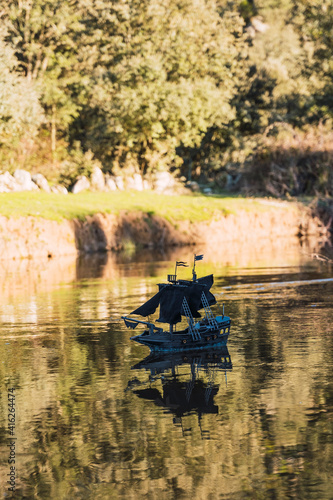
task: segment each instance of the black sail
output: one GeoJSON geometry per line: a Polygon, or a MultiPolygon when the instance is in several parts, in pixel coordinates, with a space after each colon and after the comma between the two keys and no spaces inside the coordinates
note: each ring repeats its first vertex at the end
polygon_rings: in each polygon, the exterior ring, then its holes
{"type": "Polygon", "coordinates": [[[209,305],[215,304],[216,300],[214,296],[209,290],[213,283],[213,275],[209,275],[199,279],[195,282],[189,281],[183,281],[175,285],[167,284],[161,285],[159,292],[141,306],[130,314],[138,314],[142,316],[152,315],[160,304],[160,312],[158,322],[173,324],[180,323],[182,315],[185,315],[183,309],[183,301],[185,297],[193,317],[201,317],[199,310],[204,307],[201,301],[202,295],[204,291],[209,305]]]}
{"type": "Polygon", "coordinates": [[[160,302],[160,298],[163,291],[164,290],[161,290],[144,304],[132,312],[131,314],[137,314],[145,317],[154,313],[156,310],[160,302]]]}
{"type": "Polygon", "coordinates": [[[202,317],[199,311],[203,306],[201,302],[202,292],[206,294],[211,295],[215,302],[215,297],[212,295],[204,284],[189,282],[187,285],[165,287],[161,291],[162,293],[160,301],[160,315],[157,321],[164,323],[175,324],[181,321],[181,316],[185,314],[183,310],[183,299],[185,297],[193,317],[202,317]]]}
{"type": "MultiPolygon", "coordinates": [[[[213,305],[216,304],[216,299],[214,295],[209,291],[214,282],[213,276],[212,274],[198,279],[198,283],[203,284],[207,287],[205,289],[204,291],[209,305],[213,305]]],[[[203,304],[202,306],[198,309],[203,308],[203,304]]]]}
{"type": "Polygon", "coordinates": [[[160,302],[160,313],[159,317],[157,321],[164,323],[175,324],[181,321],[181,312],[182,304],[185,293],[186,288],[177,286],[168,286],[161,289],[162,294],[160,302]]]}

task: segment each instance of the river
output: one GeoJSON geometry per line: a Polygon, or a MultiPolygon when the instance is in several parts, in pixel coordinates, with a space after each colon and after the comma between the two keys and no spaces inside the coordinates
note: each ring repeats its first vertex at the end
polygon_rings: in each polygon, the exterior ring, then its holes
{"type": "MultiPolygon", "coordinates": [[[[332,355],[333,283],[332,264],[314,258],[314,250],[298,242],[275,242],[265,247],[216,249],[199,249],[206,257],[197,264],[198,276],[214,273],[215,280],[212,290],[220,305],[233,320],[227,349],[205,354],[147,359],[150,350],[130,341],[131,333],[119,318],[155,293],[157,284],[173,272],[175,259],[191,261],[194,252],[187,248],[160,254],[145,252],[135,255],[131,249],[120,255],[103,254],[79,259],[66,258],[43,261],[3,261],[1,266],[0,341],[0,446],[1,490],[3,498],[52,499],[235,499],[309,499],[328,500],[332,498],[333,435],[332,423],[333,383],[332,355]]],[[[180,277],[190,277],[190,270],[179,268],[180,277]]]]}

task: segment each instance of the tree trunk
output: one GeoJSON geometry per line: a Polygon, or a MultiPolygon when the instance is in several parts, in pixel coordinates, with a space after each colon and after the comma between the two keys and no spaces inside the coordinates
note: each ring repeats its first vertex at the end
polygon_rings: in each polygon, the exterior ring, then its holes
{"type": "Polygon", "coordinates": [[[56,106],[54,103],[52,106],[51,125],[51,144],[52,158],[54,161],[56,146],[56,106]]]}

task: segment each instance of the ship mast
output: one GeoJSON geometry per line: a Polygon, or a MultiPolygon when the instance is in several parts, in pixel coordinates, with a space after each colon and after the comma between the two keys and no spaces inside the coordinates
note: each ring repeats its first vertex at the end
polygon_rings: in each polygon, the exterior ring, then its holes
{"type": "Polygon", "coordinates": [[[195,270],[195,262],[203,259],[204,254],[198,255],[194,254],[194,259],[192,272],[192,276],[193,282],[196,282],[197,280],[197,276],[195,270]]]}
{"type": "Polygon", "coordinates": [[[188,267],[187,263],[183,261],[176,261],[175,268],[175,274],[173,275],[168,275],[168,281],[176,283],[177,279],[177,267],[188,267]]]}

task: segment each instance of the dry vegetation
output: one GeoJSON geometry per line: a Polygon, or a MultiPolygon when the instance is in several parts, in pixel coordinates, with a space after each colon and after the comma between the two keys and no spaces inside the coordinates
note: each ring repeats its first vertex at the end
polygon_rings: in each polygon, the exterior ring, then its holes
{"type": "Polygon", "coordinates": [[[333,133],[330,126],[321,124],[317,127],[309,126],[304,130],[297,130],[286,124],[279,124],[270,127],[268,133],[264,134],[252,159],[248,166],[244,181],[243,189],[248,192],[265,192],[277,197],[290,197],[303,195],[308,196],[332,196],[333,192],[333,133]]]}

